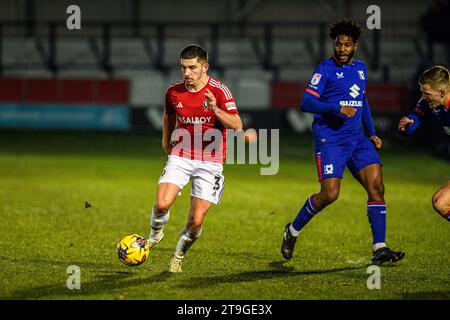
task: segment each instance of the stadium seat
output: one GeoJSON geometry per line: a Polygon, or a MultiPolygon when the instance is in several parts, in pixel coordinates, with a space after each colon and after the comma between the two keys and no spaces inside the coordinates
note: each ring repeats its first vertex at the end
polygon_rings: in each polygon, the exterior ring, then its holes
{"type": "Polygon", "coordinates": [[[40,65],[32,68],[28,67],[16,67],[8,66],[3,69],[2,76],[6,77],[27,78],[51,78],[53,77],[53,73],[42,65],[40,65]]]}
{"type": "Polygon", "coordinates": [[[25,65],[33,65],[38,66],[43,64],[43,59],[38,50],[37,43],[34,38],[27,38],[17,37],[13,38],[9,37],[5,37],[2,44],[3,48],[3,52],[2,63],[6,65],[16,66],[19,67],[25,65]]]}
{"type": "Polygon", "coordinates": [[[134,65],[138,66],[140,64],[142,65],[149,64],[150,60],[145,50],[144,44],[144,40],[140,38],[114,38],[111,42],[111,62],[113,66],[119,68],[126,66],[134,65]]]}
{"type": "Polygon", "coordinates": [[[257,69],[251,69],[249,70],[229,70],[225,72],[224,78],[220,80],[227,85],[233,94],[236,101],[240,109],[266,109],[270,107],[272,73],[257,69]]]}
{"type": "Polygon", "coordinates": [[[108,74],[103,70],[99,68],[86,69],[76,68],[67,68],[65,69],[60,69],[58,73],[58,77],[61,78],[99,78],[101,79],[108,78],[108,74]]]}
{"type": "Polygon", "coordinates": [[[165,92],[168,85],[162,75],[158,73],[148,71],[147,74],[141,73],[133,75],[129,77],[130,83],[130,103],[135,106],[143,106],[156,105],[160,106],[164,105],[165,92]]]}
{"type": "Polygon", "coordinates": [[[397,39],[388,38],[390,39],[382,39],[380,46],[380,56],[384,63],[392,65],[402,65],[406,64],[411,66],[420,63],[421,59],[414,44],[413,39],[400,41],[397,39]]]}
{"type": "Polygon", "coordinates": [[[306,82],[310,81],[313,72],[316,66],[313,64],[308,65],[310,66],[296,66],[284,67],[280,68],[279,75],[280,80],[289,81],[298,81],[303,83],[306,82]]]}
{"type": "MultiPolygon", "coordinates": [[[[273,60],[275,64],[283,66],[296,65],[303,65],[314,64],[313,55],[310,51],[307,46],[306,41],[293,41],[289,39],[283,40],[277,40],[273,42],[273,60]]],[[[314,50],[316,51],[319,49],[314,46],[314,50]]]]}
{"type": "Polygon", "coordinates": [[[246,38],[232,38],[228,39],[223,39],[219,42],[218,51],[218,62],[222,65],[226,65],[232,68],[235,66],[238,68],[242,66],[251,67],[258,66],[259,62],[258,57],[252,44],[251,40],[246,38]]]}
{"type": "Polygon", "coordinates": [[[97,65],[97,58],[96,58],[88,40],[87,39],[67,38],[60,38],[57,43],[57,59],[58,65],[64,68],[76,68],[79,66],[86,67],[87,65],[92,66],[97,65]]]}

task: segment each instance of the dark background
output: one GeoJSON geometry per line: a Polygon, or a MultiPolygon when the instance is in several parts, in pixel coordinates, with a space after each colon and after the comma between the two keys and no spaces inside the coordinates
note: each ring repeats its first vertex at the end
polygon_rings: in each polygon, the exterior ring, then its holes
{"type": "Polygon", "coordinates": [[[366,9],[374,2],[347,0],[336,1],[262,0],[193,0],[189,1],[101,0],[68,1],[62,0],[2,0],[0,6],[0,129],[123,131],[157,131],[161,129],[161,119],[165,90],[171,83],[181,78],[177,59],[181,48],[190,43],[201,43],[209,52],[211,69],[210,74],[226,84],[233,92],[246,128],[278,128],[283,132],[310,134],[311,115],[300,112],[298,105],[316,64],[332,55],[332,40],[328,37],[329,24],[338,18],[349,17],[358,20],[365,28],[355,57],[364,61],[368,68],[368,96],[379,136],[389,143],[400,143],[446,156],[450,156],[450,147],[447,136],[430,118],[412,138],[401,137],[395,129],[399,118],[411,110],[420,96],[416,80],[421,71],[433,65],[449,66],[450,52],[449,48],[450,34],[446,20],[450,12],[449,1],[393,1],[381,0],[375,3],[381,10],[381,30],[368,30],[366,21],[371,15],[366,9]],[[66,21],[71,14],[65,12],[73,3],[81,9],[81,30],[67,30],[66,21]]]}

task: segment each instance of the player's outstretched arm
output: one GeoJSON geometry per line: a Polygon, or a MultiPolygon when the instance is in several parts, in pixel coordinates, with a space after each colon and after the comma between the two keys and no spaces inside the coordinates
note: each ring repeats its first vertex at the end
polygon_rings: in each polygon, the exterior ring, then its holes
{"type": "Polygon", "coordinates": [[[171,114],[164,113],[163,120],[162,146],[164,151],[169,155],[171,151],[173,146],[171,139],[172,134],[175,129],[176,123],[176,115],[175,113],[171,114]]]}
{"type": "Polygon", "coordinates": [[[224,127],[228,129],[241,130],[243,127],[242,121],[238,115],[228,113],[218,107],[216,98],[210,90],[206,89],[205,96],[207,100],[208,104],[208,108],[214,113],[218,120],[222,123],[224,127]]]}
{"type": "Polygon", "coordinates": [[[430,111],[429,107],[427,106],[428,102],[421,98],[418,102],[415,108],[407,115],[403,117],[399,120],[398,126],[398,130],[401,135],[412,135],[421,125],[430,111]]]}
{"type": "Polygon", "coordinates": [[[424,117],[414,112],[412,112],[406,116],[401,118],[398,124],[398,129],[400,134],[403,135],[412,135],[418,127],[422,124],[423,120],[424,117]]]}
{"type": "Polygon", "coordinates": [[[414,119],[411,119],[407,117],[402,117],[399,122],[398,125],[398,130],[401,132],[406,132],[409,127],[414,123],[414,119]]]}

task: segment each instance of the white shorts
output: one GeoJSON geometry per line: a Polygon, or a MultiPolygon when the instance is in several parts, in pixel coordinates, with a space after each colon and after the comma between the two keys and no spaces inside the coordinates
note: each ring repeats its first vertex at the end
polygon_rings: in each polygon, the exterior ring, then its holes
{"type": "Polygon", "coordinates": [[[177,185],[182,189],[192,178],[191,196],[192,196],[206,200],[217,205],[220,201],[224,190],[225,182],[224,176],[222,175],[223,169],[222,164],[218,163],[205,162],[197,160],[192,160],[177,156],[169,155],[166,165],[159,179],[158,184],[163,183],[171,183],[177,185]]]}

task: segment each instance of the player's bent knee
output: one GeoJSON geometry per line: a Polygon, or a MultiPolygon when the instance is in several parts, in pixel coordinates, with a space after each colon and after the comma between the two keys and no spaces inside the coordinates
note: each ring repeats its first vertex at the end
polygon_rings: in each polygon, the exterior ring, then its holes
{"type": "Polygon", "coordinates": [[[155,213],[158,215],[164,215],[169,211],[171,203],[170,205],[169,201],[162,200],[158,200],[155,204],[155,213]]]}
{"type": "Polygon", "coordinates": [[[192,211],[188,219],[188,223],[187,224],[190,230],[195,233],[199,230],[201,229],[202,225],[204,222],[205,217],[207,213],[207,210],[197,208],[192,211]]]}
{"type": "Polygon", "coordinates": [[[374,189],[375,193],[378,197],[383,198],[384,196],[385,191],[384,184],[382,183],[378,183],[380,184],[376,184],[374,189]]]}
{"type": "Polygon", "coordinates": [[[195,228],[196,228],[202,225],[203,219],[199,217],[194,217],[196,218],[192,218],[189,220],[189,224],[190,228],[191,226],[195,228]]]}
{"type": "Polygon", "coordinates": [[[201,229],[202,229],[202,223],[197,221],[196,222],[190,221],[187,226],[189,230],[192,234],[199,234],[201,229]]]}
{"type": "Polygon", "coordinates": [[[369,201],[385,201],[384,198],[384,192],[378,191],[374,191],[369,193],[369,201]]]}
{"type": "Polygon", "coordinates": [[[434,210],[444,217],[447,218],[449,213],[450,208],[450,204],[443,200],[441,197],[437,196],[433,196],[432,201],[433,206],[434,210]]]}
{"type": "Polygon", "coordinates": [[[330,190],[325,193],[323,201],[323,206],[326,206],[334,202],[338,199],[339,195],[339,191],[334,190],[330,190]]]}
{"type": "Polygon", "coordinates": [[[382,182],[378,182],[374,184],[367,190],[369,198],[369,201],[384,201],[384,197],[385,191],[384,185],[382,182]]]}

